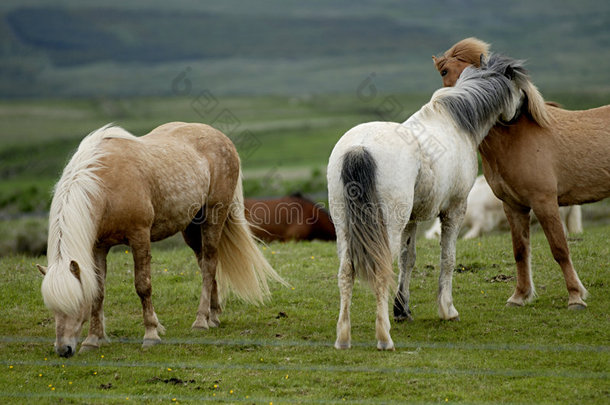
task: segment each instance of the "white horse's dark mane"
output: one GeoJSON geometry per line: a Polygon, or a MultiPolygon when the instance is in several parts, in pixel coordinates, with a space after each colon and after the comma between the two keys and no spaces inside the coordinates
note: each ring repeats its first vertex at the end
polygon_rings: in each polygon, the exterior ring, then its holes
{"type": "Polygon", "coordinates": [[[456,83],[455,87],[448,89],[435,99],[435,103],[439,104],[445,109],[460,128],[475,136],[479,135],[483,128],[490,123],[490,118],[495,122],[503,111],[509,107],[512,95],[511,80],[515,82],[518,88],[522,88],[525,83],[529,83],[529,78],[523,66],[523,61],[517,60],[501,55],[492,55],[480,69],[470,66],[465,69],[456,83]]]}

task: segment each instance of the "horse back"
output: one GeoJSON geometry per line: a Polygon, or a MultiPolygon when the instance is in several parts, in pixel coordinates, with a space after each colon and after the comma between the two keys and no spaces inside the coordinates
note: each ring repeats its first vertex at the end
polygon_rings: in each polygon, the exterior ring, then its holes
{"type": "Polygon", "coordinates": [[[171,123],[160,126],[147,135],[132,139],[105,139],[101,146],[104,150],[102,165],[99,175],[106,191],[102,207],[103,214],[100,225],[100,233],[117,243],[124,243],[135,230],[150,230],[152,240],[160,240],[185,229],[202,207],[211,204],[224,203],[227,207],[231,202],[239,174],[239,158],[231,141],[219,131],[202,124],[171,123]]]}
{"type": "Polygon", "coordinates": [[[544,194],[556,194],[560,205],[571,205],[600,200],[610,195],[610,106],[580,111],[571,111],[547,105],[547,110],[552,118],[550,127],[542,128],[524,113],[516,122],[509,125],[497,124],[489,133],[479,148],[483,159],[483,168],[487,179],[496,196],[505,201],[524,206],[530,206],[533,196],[544,194]]]}

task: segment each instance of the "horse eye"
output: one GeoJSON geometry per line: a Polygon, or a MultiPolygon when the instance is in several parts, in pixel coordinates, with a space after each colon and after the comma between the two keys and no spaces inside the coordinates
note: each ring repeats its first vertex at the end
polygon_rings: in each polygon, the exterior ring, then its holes
{"type": "Polygon", "coordinates": [[[443,77],[447,75],[448,71],[445,69],[441,71],[441,76],[443,76],[443,77]]]}

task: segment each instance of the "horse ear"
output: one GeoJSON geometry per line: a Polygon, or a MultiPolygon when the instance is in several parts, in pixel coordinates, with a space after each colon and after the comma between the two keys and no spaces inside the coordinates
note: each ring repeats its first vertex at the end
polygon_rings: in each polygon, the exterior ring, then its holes
{"type": "Polygon", "coordinates": [[[70,263],[70,270],[75,277],[80,281],[80,268],[77,262],[73,260],[70,263]]]}
{"type": "Polygon", "coordinates": [[[479,63],[479,67],[482,68],[486,67],[485,58],[485,57],[484,53],[481,53],[480,56],[479,63]]]}
{"type": "Polygon", "coordinates": [[[47,271],[47,268],[41,265],[37,264],[36,265],[37,268],[43,276],[45,276],[47,271]]]}
{"type": "Polygon", "coordinates": [[[505,70],[504,75],[511,80],[513,80],[515,76],[515,72],[512,66],[508,65],[505,70]]]}
{"type": "Polygon", "coordinates": [[[437,58],[436,60],[436,56],[433,55],[432,58],[434,63],[436,64],[437,58]]]}

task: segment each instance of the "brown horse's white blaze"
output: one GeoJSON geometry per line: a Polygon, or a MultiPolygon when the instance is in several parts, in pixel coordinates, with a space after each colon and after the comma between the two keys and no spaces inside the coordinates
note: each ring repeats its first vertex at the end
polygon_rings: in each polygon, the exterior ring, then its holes
{"type": "Polygon", "coordinates": [[[56,353],[66,357],[74,354],[83,323],[90,317],[90,328],[81,350],[98,347],[105,338],[103,306],[107,254],[111,246],[124,243],[131,247],[134,261],[134,285],[142,304],[145,330],[144,346],[160,342],[159,334],[165,330],[158,320],[151,300],[150,243],[182,231],[185,240],[195,253],[202,272],[203,286],[194,328],[217,326],[221,307],[221,291],[230,287],[239,297],[257,305],[269,295],[268,278],[282,281],[259,251],[245,222],[239,158],[232,142],[219,131],[202,124],[170,123],[157,128],[147,135],[137,138],[118,127],[105,126],[86,137],[66,167],[55,189],[50,215],[48,250],[49,268],[40,268],[45,274],[41,290],[46,305],[56,314],[56,353]]]}
{"type": "MultiPolygon", "coordinates": [[[[495,195],[503,201],[505,212],[510,226],[517,271],[517,283],[514,293],[508,300],[508,305],[522,306],[536,295],[531,272],[530,229],[530,211],[534,212],[539,220],[550,246],[554,258],[562,270],[569,295],[568,308],[585,308],[587,292],[574,269],[570,256],[567,240],[561,223],[558,207],[598,201],[610,196],[610,105],[583,111],[568,111],[560,108],[553,103],[546,103],[526,75],[523,80],[527,80],[526,101],[517,112],[517,117],[508,124],[500,123],[493,127],[479,148],[482,158],[484,174],[495,195]]],[[[442,75],[446,68],[460,75],[465,66],[451,57],[454,53],[469,54],[463,59],[478,67],[481,57],[487,57],[488,45],[480,41],[469,38],[456,44],[440,58],[435,58],[435,65],[442,75]]],[[[446,73],[442,81],[447,86],[454,86],[456,78],[446,79],[446,73]]]]}

